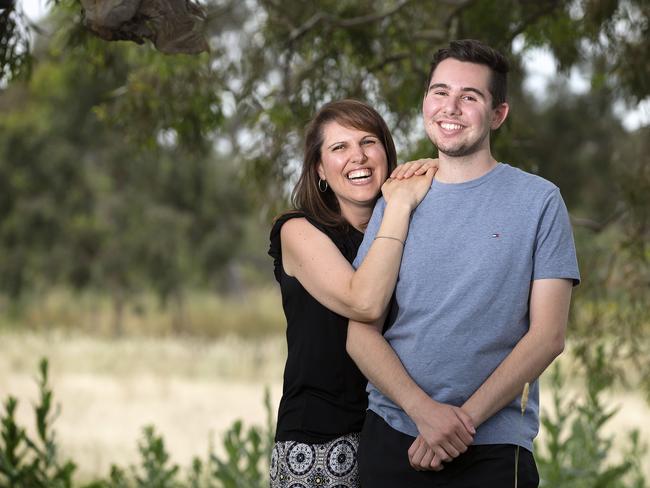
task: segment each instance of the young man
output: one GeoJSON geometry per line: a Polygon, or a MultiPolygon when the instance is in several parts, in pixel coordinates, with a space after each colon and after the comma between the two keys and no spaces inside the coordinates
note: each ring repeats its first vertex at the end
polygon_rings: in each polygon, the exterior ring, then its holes
{"type": "MultiPolygon", "coordinates": [[[[501,54],[475,40],[456,41],[435,54],[422,107],[425,131],[439,151],[439,168],[427,196],[413,214],[387,329],[382,337],[383,320],[371,324],[349,321],[348,351],[369,380],[369,412],[361,435],[360,470],[362,485],[370,488],[397,487],[501,487],[514,485],[515,446],[519,446],[518,487],[536,487],[539,481],[531,446],[538,429],[539,396],[537,378],[563,349],[572,286],[580,281],[568,213],[556,185],[495,160],[490,151],[490,132],[497,129],[507,117],[506,89],[508,64],[501,54]],[[531,383],[529,402],[522,417],[520,396],[526,382],[531,383]]],[[[382,200],[376,206],[354,265],[359,264],[376,236],[384,205],[382,200]]]]}

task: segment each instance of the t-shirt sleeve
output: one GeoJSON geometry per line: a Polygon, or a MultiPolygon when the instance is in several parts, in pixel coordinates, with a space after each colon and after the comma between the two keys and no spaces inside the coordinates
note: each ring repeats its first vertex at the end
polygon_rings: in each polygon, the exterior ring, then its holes
{"type": "Polygon", "coordinates": [[[376,204],[371,217],[364,234],[364,238],[360,246],[356,256],[353,262],[353,267],[357,269],[367,254],[377,234],[383,217],[385,206],[386,206],[385,201],[382,196],[376,204]]]}
{"type": "Polygon", "coordinates": [[[580,283],[580,278],[573,235],[568,212],[558,188],[555,188],[546,199],[539,221],[535,246],[533,268],[533,280],[557,278],[572,279],[574,286],[580,283]]]}

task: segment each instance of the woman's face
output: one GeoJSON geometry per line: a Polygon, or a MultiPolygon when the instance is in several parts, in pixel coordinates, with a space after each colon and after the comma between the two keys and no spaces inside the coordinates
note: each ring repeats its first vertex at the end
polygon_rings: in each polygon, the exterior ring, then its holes
{"type": "Polygon", "coordinates": [[[352,206],[373,207],[377,196],[388,175],[388,169],[387,158],[384,146],[378,137],[370,132],[346,127],[334,121],[325,125],[323,129],[323,143],[321,149],[321,161],[318,167],[319,178],[326,181],[336,196],[343,214],[352,206]]]}

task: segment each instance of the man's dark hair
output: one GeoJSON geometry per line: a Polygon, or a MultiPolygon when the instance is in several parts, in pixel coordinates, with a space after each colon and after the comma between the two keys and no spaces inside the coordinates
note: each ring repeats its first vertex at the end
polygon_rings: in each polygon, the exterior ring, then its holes
{"type": "Polygon", "coordinates": [[[434,72],[439,63],[446,59],[451,58],[461,61],[474,63],[484,65],[490,68],[491,74],[489,89],[493,99],[492,106],[495,107],[506,101],[507,91],[507,74],[509,70],[509,65],[507,59],[498,51],[477,40],[467,39],[461,40],[451,41],[448,47],[442,48],[434,54],[425,89],[425,93],[427,92],[434,72]]]}

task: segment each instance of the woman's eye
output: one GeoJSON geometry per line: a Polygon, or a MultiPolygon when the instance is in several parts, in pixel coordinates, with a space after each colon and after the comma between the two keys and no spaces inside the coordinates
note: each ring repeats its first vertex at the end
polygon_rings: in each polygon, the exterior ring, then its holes
{"type": "Polygon", "coordinates": [[[362,144],[367,145],[375,144],[376,142],[376,140],[372,139],[365,139],[362,143],[362,144]]]}

